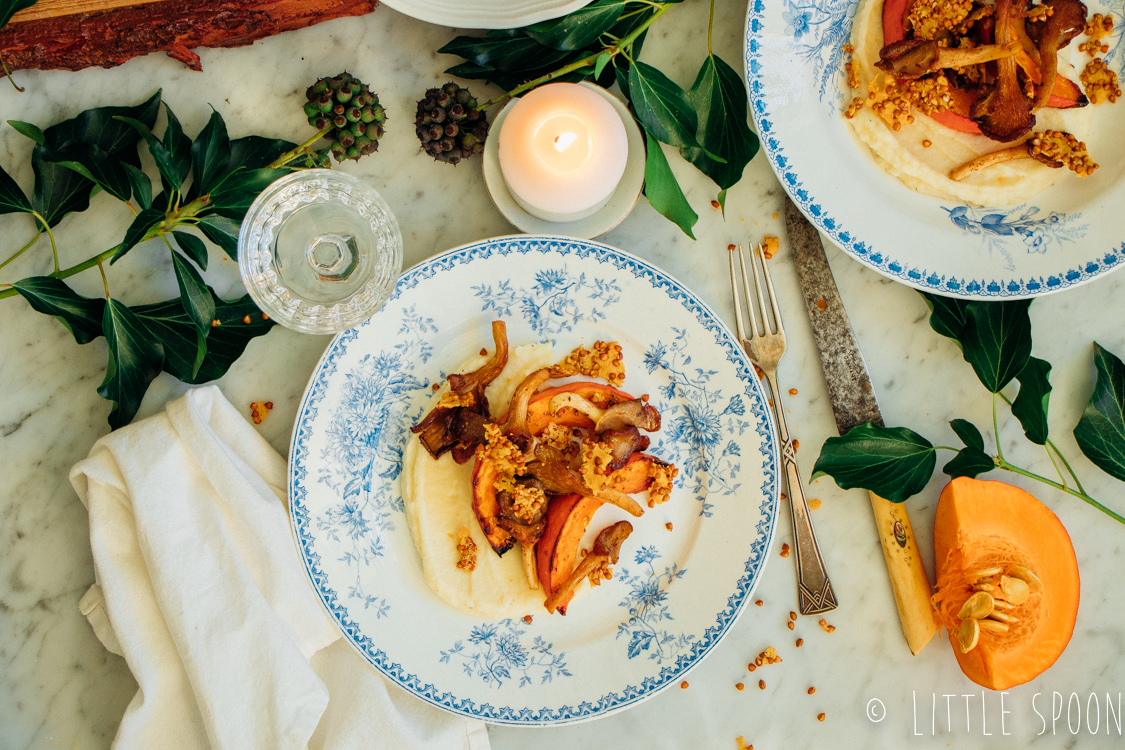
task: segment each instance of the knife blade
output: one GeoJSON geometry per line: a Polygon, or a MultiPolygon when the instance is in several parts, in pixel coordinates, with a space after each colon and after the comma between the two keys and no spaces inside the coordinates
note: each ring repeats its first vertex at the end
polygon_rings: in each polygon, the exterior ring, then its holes
{"type": "MultiPolygon", "coordinates": [[[[786,195],[785,202],[785,222],[789,241],[823,369],[837,427],[841,436],[857,425],[869,422],[884,425],[863,357],[840,296],[818,232],[786,195]]],[[[931,589],[905,506],[890,502],[869,491],[870,501],[905,637],[912,654],[917,654],[929,641],[937,628],[932,616],[931,589]]]]}

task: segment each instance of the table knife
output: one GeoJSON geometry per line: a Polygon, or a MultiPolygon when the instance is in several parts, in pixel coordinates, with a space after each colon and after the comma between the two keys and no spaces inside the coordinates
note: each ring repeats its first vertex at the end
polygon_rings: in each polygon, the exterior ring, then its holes
{"type": "MultiPolygon", "coordinates": [[[[841,299],[818,232],[786,195],[785,220],[788,237],[822,365],[838,431],[842,436],[854,427],[867,422],[884,425],[867,369],[841,299]]],[[[917,654],[929,641],[937,628],[932,615],[931,588],[905,506],[869,493],[878,533],[905,637],[912,654],[917,654]]]]}

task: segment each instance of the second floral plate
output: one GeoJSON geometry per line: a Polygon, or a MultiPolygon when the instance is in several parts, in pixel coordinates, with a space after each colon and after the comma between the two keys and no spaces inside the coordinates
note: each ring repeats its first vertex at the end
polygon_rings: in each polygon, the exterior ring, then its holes
{"type": "Polygon", "coordinates": [[[316,593],[349,642],[381,673],[420,699],[455,713],[505,725],[549,725],[585,721],[627,708],[677,682],[723,638],[743,610],[763,572],[778,513],[777,448],[765,397],[752,366],[731,333],[693,293],[648,262],[597,242],[523,235],[478,242],[432,258],[404,273],[385,308],[357,328],[339,335],[328,347],[310,381],[297,416],[289,457],[290,514],[299,552],[316,593]],[[612,579],[574,603],[565,617],[530,611],[531,618],[491,621],[465,615],[442,602],[428,587],[405,519],[399,478],[404,445],[432,398],[431,384],[491,340],[490,322],[505,319],[510,345],[550,341],[560,359],[575,346],[601,340],[620,342],[626,366],[625,389],[649,396],[664,418],[649,451],[680,468],[671,499],[637,518],[612,579]]]}
{"type": "MultiPolygon", "coordinates": [[[[1125,225],[1120,216],[1125,202],[1125,121],[1110,103],[1098,105],[1089,150],[1101,167],[1093,176],[1081,180],[1072,175],[1022,205],[986,209],[916,193],[879,167],[842,115],[850,97],[843,72],[858,0],[750,0],[747,20],[745,58],[751,110],[765,152],[782,186],[811,222],[851,256],[880,273],[914,287],[941,295],[983,299],[1033,297],[1079,285],[1125,265],[1125,225]]],[[[1116,23],[1105,62],[1125,78],[1125,42],[1122,0],[1088,3],[1090,11],[1111,15],[1116,23]]]]}

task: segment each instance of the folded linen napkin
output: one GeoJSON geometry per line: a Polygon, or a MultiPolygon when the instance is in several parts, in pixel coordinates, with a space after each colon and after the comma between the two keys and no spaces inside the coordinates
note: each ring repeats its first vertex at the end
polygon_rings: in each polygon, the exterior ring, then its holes
{"type": "Polygon", "coordinates": [[[422,703],[387,682],[343,641],[313,595],[297,555],[285,509],[285,462],[213,386],[195,389],[168,404],[165,412],[102,437],[69,476],[89,513],[96,582],[79,604],[105,646],[125,658],[140,687],[125,713],[113,746],[117,749],[330,750],[364,747],[489,750],[487,731],[481,722],[459,718],[422,703]]]}

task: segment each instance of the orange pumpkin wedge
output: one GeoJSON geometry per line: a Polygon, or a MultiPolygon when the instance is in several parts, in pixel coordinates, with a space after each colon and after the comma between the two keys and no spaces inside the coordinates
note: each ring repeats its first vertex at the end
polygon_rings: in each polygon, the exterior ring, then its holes
{"type": "MultiPolygon", "coordinates": [[[[572,494],[552,498],[548,508],[546,529],[536,546],[537,570],[547,599],[553,594],[555,588],[565,582],[574,570],[577,563],[579,545],[595,511],[604,503],[600,499],[572,494]]],[[[565,616],[567,605],[574,595],[570,594],[555,607],[558,613],[565,616]]]]}
{"type": "Polygon", "coordinates": [[[539,435],[553,421],[565,426],[593,429],[594,423],[587,415],[566,406],[555,415],[550,414],[550,402],[552,397],[565,393],[576,393],[603,409],[616,404],[634,400],[632,396],[625,392],[604,384],[589,382],[576,382],[539,391],[532,398],[528,407],[527,427],[530,434],[539,435]]]}
{"type": "Polygon", "coordinates": [[[933,598],[936,620],[948,629],[956,658],[964,674],[977,684],[995,690],[1003,690],[1028,682],[1050,667],[1064,651],[1073,633],[1079,605],[1080,582],[1076,556],[1068,533],[1054,513],[1030,494],[1012,485],[963,477],[952,480],[942,492],[935,515],[934,543],[937,572],[937,591],[933,598]],[[980,637],[965,652],[956,635],[962,632],[962,621],[976,618],[980,637]],[[982,590],[990,597],[978,596],[982,590]]]}
{"type": "Polygon", "coordinates": [[[509,532],[499,525],[498,521],[500,508],[494,484],[498,475],[497,469],[491,460],[476,458],[471,479],[472,497],[472,509],[488,541],[498,556],[502,556],[514,546],[515,540],[509,532]]]}

